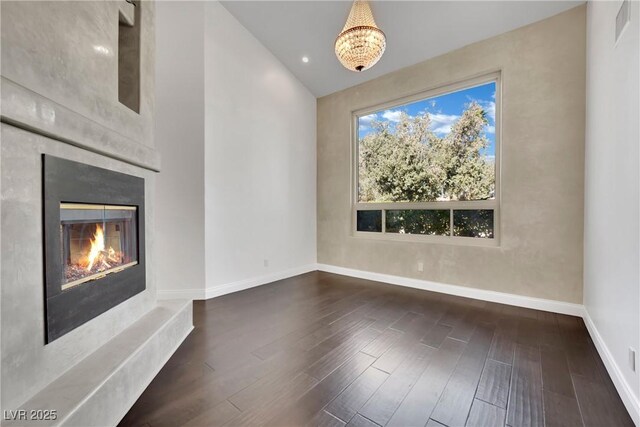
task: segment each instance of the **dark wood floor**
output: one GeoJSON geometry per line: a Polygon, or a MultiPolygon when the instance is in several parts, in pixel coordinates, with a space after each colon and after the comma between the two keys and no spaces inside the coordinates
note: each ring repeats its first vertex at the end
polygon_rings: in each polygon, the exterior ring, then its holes
{"type": "Polygon", "coordinates": [[[580,318],[415,290],[319,272],[315,272],[207,301],[194,303],[195,328],[119,425],[124,426],[220,426],[224,425],[317,426],[541,426],[633,426],[580,318]]]}

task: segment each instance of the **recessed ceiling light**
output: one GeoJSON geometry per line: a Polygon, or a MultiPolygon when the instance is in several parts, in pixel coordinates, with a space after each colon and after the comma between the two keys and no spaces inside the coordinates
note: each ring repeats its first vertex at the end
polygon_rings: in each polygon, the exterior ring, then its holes
{"type": "Polygon", "coordinates": [[[308,63],[309,62],[309,58],[307,56],[303,56],[302,58],[302,62],[304,63],[308,63]]]}

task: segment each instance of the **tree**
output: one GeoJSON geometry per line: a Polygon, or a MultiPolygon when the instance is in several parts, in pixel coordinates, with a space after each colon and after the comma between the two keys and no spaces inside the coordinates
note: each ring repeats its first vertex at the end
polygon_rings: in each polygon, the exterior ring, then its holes
{"type": "Polygon", "coordinates": [[[431,119],[428,113],[413,117],[403,113],[395,125],[388,122],[376,121],[372,123],[374,131],[363,138],[359,145],[359,197],[361,202],[419,202],[441,200],[478,200],[491,198],[494,192],[495,174],[495,165],[481,154],[489,143],[483,131],[487,123],[486,113],[478,103],[472,101],[445,137],[439,137],[430,130],[431,119]]]}

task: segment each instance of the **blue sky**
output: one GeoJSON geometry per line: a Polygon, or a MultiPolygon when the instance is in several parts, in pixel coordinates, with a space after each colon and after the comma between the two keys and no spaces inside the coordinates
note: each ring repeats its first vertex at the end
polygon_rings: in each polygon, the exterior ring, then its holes
{"type": "Polygon", "coordinates": [[[485,84],[408,104],[381,111],[359,118],[359,137],[361,138],[372,132],[371,123],[375,120],[381,121],[398,122],[401,111],[413,116],[429,113],[432,121],[431,130],[441,137],[446,135],[455,121],[459,118],[465,109],[466,105],[472,101],[476,101],[485,109],[489,123],[485,129],[486,136],[490,143],[483,154],[491,158],[495,158],[495,82],[485,84]]]}

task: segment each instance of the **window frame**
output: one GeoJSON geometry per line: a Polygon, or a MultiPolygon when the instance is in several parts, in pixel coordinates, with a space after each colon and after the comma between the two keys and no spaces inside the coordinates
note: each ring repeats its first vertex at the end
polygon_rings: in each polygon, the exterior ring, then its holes
{"type": "Polygon", "coordinates": [[[502,96],[501,71],[498,70],[432,88],[372,106],[351,111],[351,178],[350,183],[351,205],[351,237],[371,239],[473,246],[500,247],[501,173],[501,146],[502,96]],[[483,85],[489,83],[495,83],[496,89],[495,102],[496,106],[495,127],[495,198],[490,200],[464,201],[402,202],[365,203],[358,200],[359,168],[359,128],[358,119],[363,116],[458,91],[483,85]],[[450,220],[450,234],[446,236],[413,234],[386,233],[386,210],[413,210],[449,210],[450,220]],[[494,211],[494,234],[493,238],[466,237],[453,235],[453,210],[476,210],[489,209],[494,211]],[[357,214],[358,210],[382,210],[382,232],[357,231],[357,214]]]}

